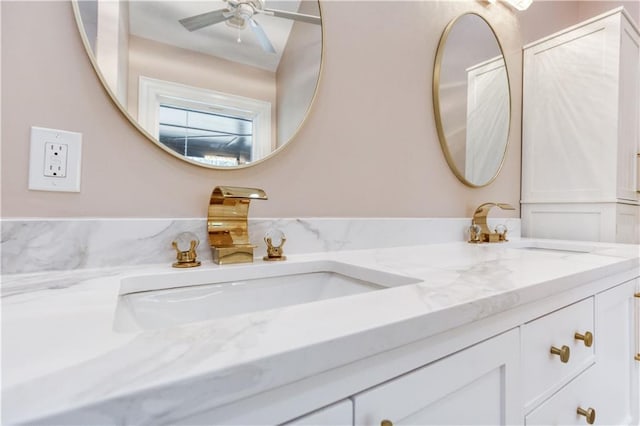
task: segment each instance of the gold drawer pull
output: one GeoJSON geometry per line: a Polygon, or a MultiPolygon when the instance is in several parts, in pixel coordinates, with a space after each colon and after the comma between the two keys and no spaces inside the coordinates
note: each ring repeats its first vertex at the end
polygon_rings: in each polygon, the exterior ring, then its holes
{"type": "Polygon", "coordinates": [[[635,293],[634,296],[636,298],[640,298],[640,291],[639,293],[635,293]]]}
{"type": "Polygon", "coordinates": [[[589,408],[585,410],[579,407],[577,409],[577,414],[580,415],[585,416],[586,420],[588,424],[594,424],[596,416],[596,412],[594,408],[589,408]]]}
{"type": "Polygon", "coordinates": [[[588,331],[583,335],[577,332],[574,335],[575,339],[577,340],[581,340],[583,341],[585,346],[587,347],[591,347],[593,343],[593,334],[588,331]]]}
{"type": "Polygon", "coordinates": [[[569,361],[570,355],[570,349],[567,345],[563,345],[561,349],[552,346],[550,352],[554,355],[559,355],[560,357],[561,362],[566,363],[569,361]]]}
{"type": "Polygon", "coordinates": [[[381,421],[380,426],[393,426],[393,424],[390,420],[386,420],[386,419],[381,421]]]}
{"type": "Polygon", "coordinates": [[[640,361],[640,353],[636,354],[634,358],[636,361],[640,361]]]}

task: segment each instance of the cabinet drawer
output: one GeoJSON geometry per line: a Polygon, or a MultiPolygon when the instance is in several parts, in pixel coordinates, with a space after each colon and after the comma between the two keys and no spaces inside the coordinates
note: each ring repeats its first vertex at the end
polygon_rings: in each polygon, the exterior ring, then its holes
{"type": "Polygon", "coordinates": [[[569,380],[594,362],[594,349],[598,338],[594,334],[591,346],[587,346],[587,341],[576,339],[576,333],[583,335],[594,332],[594,307],[593,298],[589,298],[525,324],[522,328],[522,357],[524,368],[523,376],[524,380],[524,401],[527,409],[535,405],[555,391],[557,387],[569,380]],[[552,347],[561,350],[563,354],[569,353],[567,359],[558,354],[552,354],[552,347]]]}
{"type": "Polygon", "coordinates": [[[519,330],[514,329],[421,368],[354,396],[354,425],[381,425],[383,420],[390,420],[393,424],[424,425],[482,425],[517,424],[522,422],[521,402],[518,383],[520,366],[518,354],[519,330]]]}
{"type": "Polygon", "coordinates": [[[590,368],[542,404],[536,409],[526,416],[525,421],[526,426],[537,425],[588,425],[586,415],[582,415],[578,414],[578,408],[585,410],[593,409],[595,413],[595,424],[599,424],[597,416],[598,405],[594,395],[593,389],[596,385],[595,374],[594,368],[590,368]]]}

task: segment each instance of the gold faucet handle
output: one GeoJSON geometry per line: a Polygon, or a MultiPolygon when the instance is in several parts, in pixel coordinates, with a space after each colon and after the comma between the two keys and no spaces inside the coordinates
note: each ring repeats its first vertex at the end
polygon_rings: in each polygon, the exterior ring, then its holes
{"type": "Polygon", "coordinates": [[[267,246],[267,256],[263,256],[263,260],[268,261],[279,261],[286,260],[286,256],[283,255],[283,247],[286,240],[285,234],[278,230],[274,232],[268,232],[264,239],[267,246]],[[279,245],[274,245],[273,240],[274,238],[278,243],[279,241],[279,245]]]}
{"type": "Polygon", "coordinates": [[[469,236],[469,238],[468,242],[471,243],[480,243],[481,228],[479,225],[473,224],[468,228],[469,236]]]}
{"type": "Polygon", "coordinates": [[[507,226],[503,224],[500,224],[495,227],[495,232],[498,236],[499,241],[508,241],[506,237],[507,235],[508,230],[507,226]]]}
{"type": "Polygon", "coordinates": [[[178,234],[178,237],[172,242],[172,246],[176,251],[176,261],[171,265],[176,268],[187,268],[200,266],[201,262],[197,260],[197,255],[196,248],[199,244],[199,240],[195,234],[188,232],[178,234]],[[189,250],[181,250],[179,244],[183,245],[188,239],[189,243],[189,250]]]}

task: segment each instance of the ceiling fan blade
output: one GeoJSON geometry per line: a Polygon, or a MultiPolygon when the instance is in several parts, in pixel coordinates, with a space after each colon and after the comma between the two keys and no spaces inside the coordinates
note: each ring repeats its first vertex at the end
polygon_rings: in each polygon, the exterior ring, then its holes
{"type": "Polygon", "coordinates": [[[264,9],[260,12],[278,17],[285,18],[318,25],[321,24],[321,17],[317,16],[286,11],[270,9],[264,9]]]}
{"type": "Polygon", "coordinates": [[[252,18],[249,19],[249,24],[254,33],[257,37],[260,44],[264,51],[271,53],[276,53],[274,48],[267,36],[263,28],[259,24],[259,23],[252,18]]]}
{"type": "Polygon", "coordinates": [[[222,9],[214,11],[205,13],[178,20],[185,28],[191,32],[217,23],[225,21],[231,18],[234,15],[227,9],[222,9]]]}

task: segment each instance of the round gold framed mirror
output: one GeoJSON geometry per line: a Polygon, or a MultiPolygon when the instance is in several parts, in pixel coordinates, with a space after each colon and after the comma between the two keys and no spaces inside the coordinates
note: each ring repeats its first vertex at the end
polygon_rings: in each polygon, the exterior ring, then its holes
{"type": "Polygon", "coordinates": [[[475,13],[465,13],[452,20],[446,27],[440,40],[436,55],[433,78],[433,100],[437,132],[446,161],[458,179],[469,187],[482,187],[490,184],[497,176],[504,162],[509,137],[511,101],[508,75],[502,49],[493,28],[483,17],[475,13]]]}
{"type": "Polygon", "coordinates": [[[192,164],[215,169],[233,169],[251,166],[273,156],[293,139],[308,115],[316,95],[321,77],[324,39],[320,5],[317,0],[213,0],[209,1],[167,0],[123,1],[113,0],[72,0],[75,17],[86,51],[99,78],[111,98],[128,120],[146,137],[168,153],[192,164]]]}

